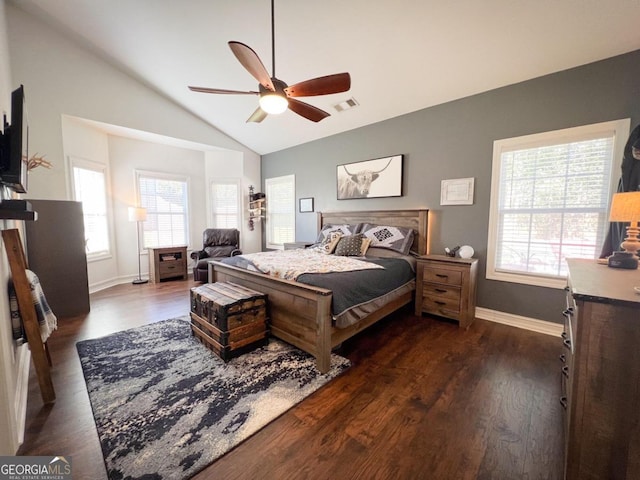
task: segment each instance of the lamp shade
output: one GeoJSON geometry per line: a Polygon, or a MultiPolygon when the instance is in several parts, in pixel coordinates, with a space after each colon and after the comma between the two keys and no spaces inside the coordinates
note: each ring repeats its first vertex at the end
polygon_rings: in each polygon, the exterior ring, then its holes
{"type": "Polygon", "coordinates": [[[147,209],[140,207],[128,207],[128,217],[129,221],[134,222],[141,222],[146,220],[147,214],[147,209]]]}
{"type": "Polygon", "coordinates": [[[640,191],[636,192],[629,192],[617,193],[613,195],[609,220],[613,222],[640,222],[640,191]]]}

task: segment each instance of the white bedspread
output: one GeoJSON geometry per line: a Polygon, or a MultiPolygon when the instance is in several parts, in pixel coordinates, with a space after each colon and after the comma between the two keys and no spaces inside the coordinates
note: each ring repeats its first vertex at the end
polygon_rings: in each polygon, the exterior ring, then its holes
{"type": "Polygon", "coordinates": [[[289,280],[295,280],[301,275],[307,273],[317,273],[344,272],[358,270],[385,269],[381,266],[376,264],[351,257],[328,255],[314,249],[297,249],[295,250],[280,250],[240,255],[251,262],[261,272],[272,276],[289,280]]]}

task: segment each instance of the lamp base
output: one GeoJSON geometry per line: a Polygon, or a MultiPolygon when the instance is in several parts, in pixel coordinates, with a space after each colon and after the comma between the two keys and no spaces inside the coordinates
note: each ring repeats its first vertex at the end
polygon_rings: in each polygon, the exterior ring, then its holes
{"type": "Polygon", "coordinates": [[[638,257],[632,252],[621,251],[617,251],[608,258],[608,266],[612,268],[634,269],[638,269],[638,257]]]}
{"type": "Polygon", "coordinates": [[[133,279],[132,284],[136,285],[139,284],[143,284],[148,283],[149,280],[147,279],[138,278],[134,280],[133,279]]]}

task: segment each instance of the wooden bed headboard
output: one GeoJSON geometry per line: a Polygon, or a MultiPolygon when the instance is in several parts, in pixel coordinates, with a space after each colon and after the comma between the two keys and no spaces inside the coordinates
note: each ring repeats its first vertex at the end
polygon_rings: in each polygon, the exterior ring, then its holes
{"type": "Polygon", "coordinates": [[[318,233],[324,225],[333,224],[346,224],[369,223],[379,225],[385,225],[408,228],[413,228],[416,234],[411,250],[417,252],[421,255],[426,255],[427,251],[428,233],[428,209],[413,209],[409,210],[386,210],[364,211],[320,212],[317,213],[318,227],[318,233]]]}

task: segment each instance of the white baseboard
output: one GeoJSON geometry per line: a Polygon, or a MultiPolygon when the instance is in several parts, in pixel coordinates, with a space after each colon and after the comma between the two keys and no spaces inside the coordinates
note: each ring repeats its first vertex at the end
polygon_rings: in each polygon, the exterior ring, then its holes
{"type": "Polygon", "coordinates": [[[562,324],[539,320],[479,307],[476,307],[475,317],[482,319],[515,327],[536,332],[559,337],[564,329],[562,324]]]}
{"type": "MultiPolygon", "coordinates": [[[[136,275],[129,275],[122,277],[117,277],[99,282],[89,285],[89,293],[91,294],[117,285],[129,283],[133,282],[138,276],[136,275]]],[[[193,277],[192,269],[188,269],[187,278],[193,277]]],[[[143,275],[143,278],[149,278],[148,275],[143,275]]]]}
{"type": "Polygon", "coordinates": [[[29,377],[31,353],[26,343],[18,348],[16,357],[16,366],[17,378],[15,395],[14,400],[17,440],[16,452],[18,446],[23,443],[26,424],[26,417],[27,403],[29,384],[29,377]]]}

